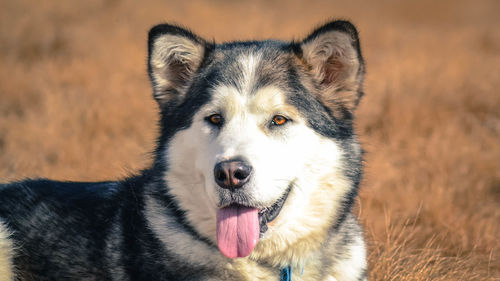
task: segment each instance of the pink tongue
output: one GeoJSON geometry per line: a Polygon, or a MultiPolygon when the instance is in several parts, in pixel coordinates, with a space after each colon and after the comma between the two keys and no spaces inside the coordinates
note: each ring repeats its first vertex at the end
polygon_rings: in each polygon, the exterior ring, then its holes
{"type": "Polygon", "coordinates": [[[226,257],[231,258],[245,257],[249,255],[257,243],[259,238],[260,231],[258,217],[258,210],[259,209],[241,206],[231,206],[217,210],[217,242],[219,249],[226,257]]]}

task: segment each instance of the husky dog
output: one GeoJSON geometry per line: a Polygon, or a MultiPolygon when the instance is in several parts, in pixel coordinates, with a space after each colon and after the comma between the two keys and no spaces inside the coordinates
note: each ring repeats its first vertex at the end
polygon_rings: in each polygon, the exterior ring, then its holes
{"type": "Polygon", "coordinates": [[[363,93],[364,64],[355,27],[347,21],[333,21],[317,29],[301,42],[252,41],[217,44],[205,40],[178,26],[163,24],[151,28],[148,43],[148,69],[155,97],[161,112],[160,131],[154,164],[136,176],[113,182],[61,182],[39,179],[0,185],[0,280],[307,280],[366,280],[366,257],[362,231],[351,211],[362,175],[362,152],[353,128],[353,113],[363,93]]]}

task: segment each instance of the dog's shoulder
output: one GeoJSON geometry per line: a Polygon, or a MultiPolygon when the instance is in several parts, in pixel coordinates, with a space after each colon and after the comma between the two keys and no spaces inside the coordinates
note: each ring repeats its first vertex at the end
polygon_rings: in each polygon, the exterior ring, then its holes
{"type": "Polygon", "coordinates": [[[51,202],[57,202],[64,204],[69,202],[73,203],[81,201],[82,203],[89,199],[100,200],[104,200],[108,199],[121,190],[122,186],[122,182],[75,182],[55,181],[44,179],[30,179],[21,181],[4,184],[0,184],[0,202],[2,202],[3,209],[8,209],[10,205],[14,206],[19,205],[31,206],[33,203],[42,202],[50,203],[51,202]]]}
{"type": "Polygon", "coordinates": [[[0,185],[0,217],[14,233],[30,232],[31,228],[37,228],[38,233],[43,229],[51,228],[55,231],[58,225],[80,228],[79,224],[90,224],[106,220],[106,218],[113,217],[124,202],[120,199],[124,197],[125,185],[121,182],[70,182],[54,181],[43,179],[27,180],[0,185]]]}

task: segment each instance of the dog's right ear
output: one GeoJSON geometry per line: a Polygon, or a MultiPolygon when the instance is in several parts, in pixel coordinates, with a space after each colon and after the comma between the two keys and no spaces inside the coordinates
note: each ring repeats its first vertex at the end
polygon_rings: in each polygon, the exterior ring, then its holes
{"type": "Polygon", "coordinates": [[[357,106],[363,94],[362,88],[364,77],[364,64],[359,44],[358,32],[353,24],[347,21],[339,20],[328,23],[317,29],[304,40],[300,44],[299,56],[302,60],[315,82],[316,86],[320,89],[319,98],[334,114],[341,114],[336,117],[342,116],[345,113],[352,113],[357,106]]]}
{"type": "Polygon", "coordinates": [[[148,71],[153,87],[154,97],[161,106],[171,101],[179,101],[185,93],[191,82],[194,74],[202,62],[209,45],[206,41],[187,30],[179,27],[167,24],[160,24],[152,28],[149,33],[148,44],[148,71]]]}

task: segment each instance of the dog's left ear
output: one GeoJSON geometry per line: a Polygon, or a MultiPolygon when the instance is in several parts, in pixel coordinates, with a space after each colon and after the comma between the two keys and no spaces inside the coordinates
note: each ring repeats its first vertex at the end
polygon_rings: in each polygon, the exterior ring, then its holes
{"type": "Polygon", "coordinates": [[[317,29],[299,44],[300,48],[299,55],[312,77],[316,86],[319,90],[319,97],[321,101],[335,113],[341,113],[352,112],[358,104],[360,99],[363,94],[362,87],[364,76],[364,64],[359,44],[358,32],[354,26],[350,22],[344,21],[333,21],[317,29]]]}
{"type": "Polygon", "coordinates": [[[151,81],[153,85],[154,97],[161,106],[171,102],[181,101],[190,84],[195,73],[199,67],[210,45],[204,40],[186,29],[174,25],[166,24],[161,24],[152,28],[149,33],[148,46],[148,70],[151,81]]]}

